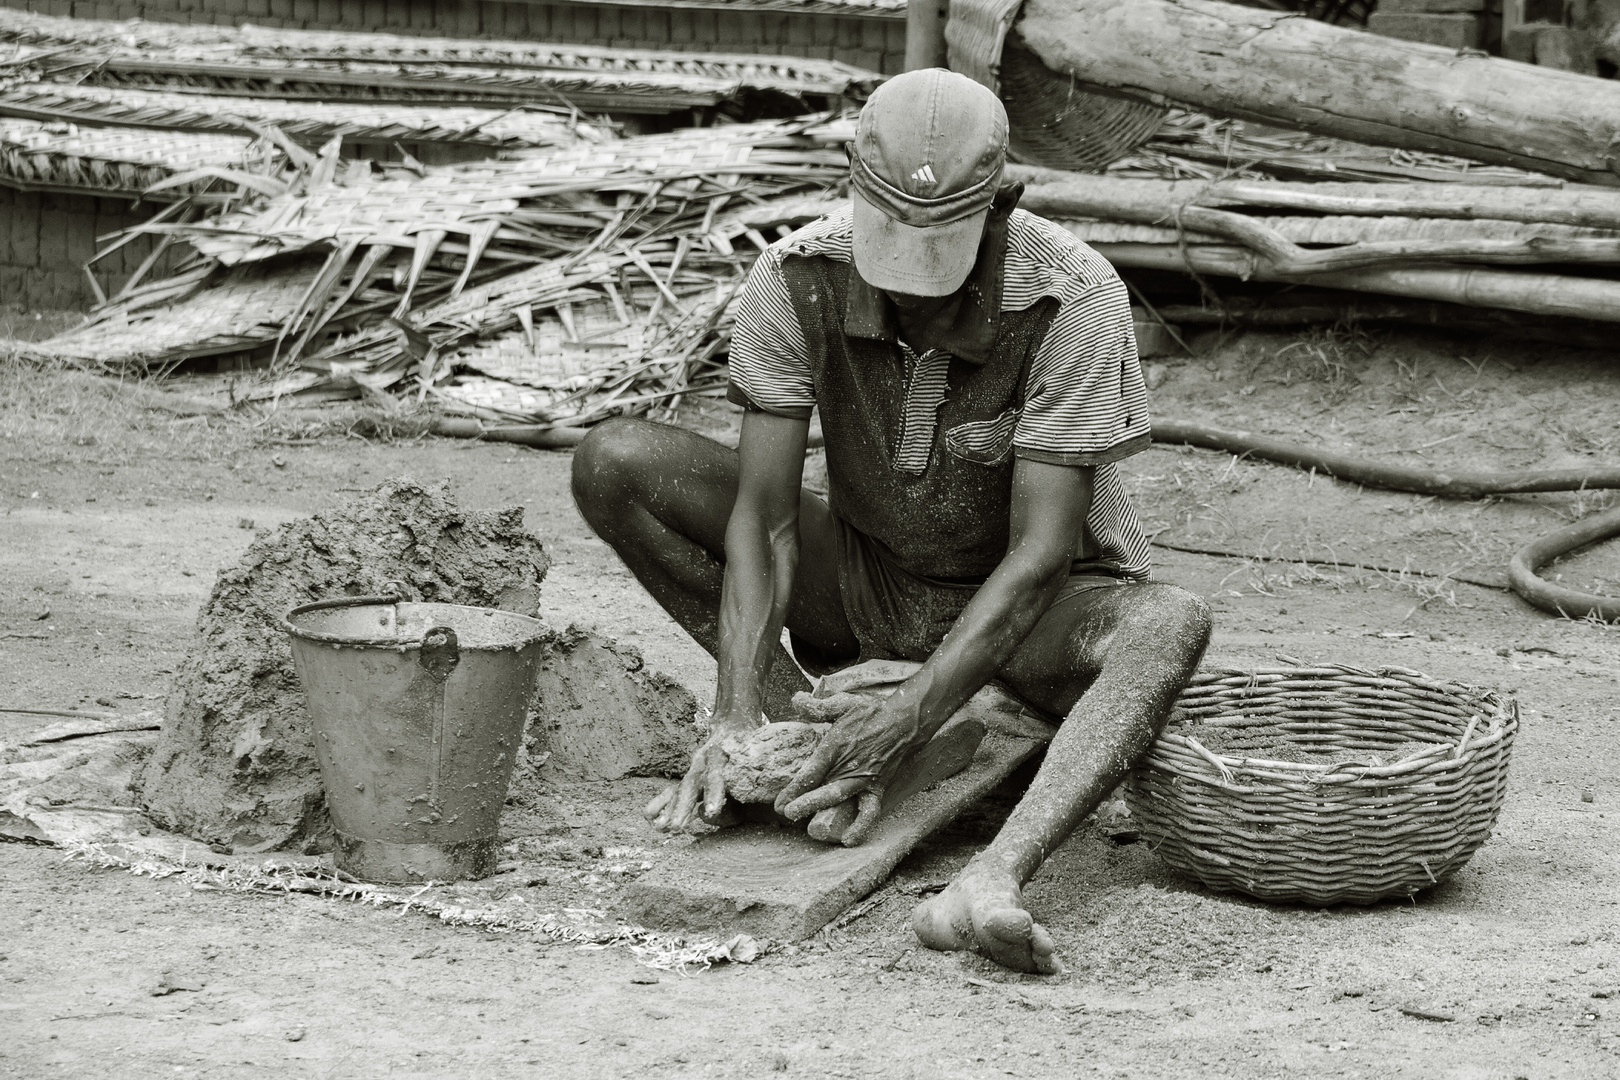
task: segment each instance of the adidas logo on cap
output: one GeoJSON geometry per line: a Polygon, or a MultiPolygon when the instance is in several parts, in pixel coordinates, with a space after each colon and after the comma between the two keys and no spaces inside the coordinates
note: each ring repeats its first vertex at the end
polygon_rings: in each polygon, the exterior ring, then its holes
{"type": "Polygon", "coordinates": [[[913,173],[910,178],[924,183],[933,184],[937,182],[930,164],[925,164],[913,173]]]}

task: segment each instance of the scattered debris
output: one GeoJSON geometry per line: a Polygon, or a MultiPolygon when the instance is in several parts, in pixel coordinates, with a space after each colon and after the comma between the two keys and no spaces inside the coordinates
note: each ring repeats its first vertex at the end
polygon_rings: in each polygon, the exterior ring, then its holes
{"type": "Polygon", "coordinates": [[[1455,1016],[1414,1008],[1401,1006],[1397,1009],[1402,1014],[1412,1018],[1431,1022],[1446,1023],[1456,1022],[1455,1016]]]}
{"type": "Polygon", "coordinates": [[[468,907],[447,902],[433,895],[433,883],[407,891],[342,880],[325,868],[271,859],[253,866],[235,862],[220,866],[186,862],[130,848],[115,849],[96,844],[70,844],[66,859],[155,879],[174,877],[193,888],[281,896],[296,892],[318,898],[344,900],[392,910],[402,915],[413,909],[449,925],[473,927],[491,933],[530,933],[590,950],[625,947],[645,966],[686,975],[724,962],[751,963],[767,953],[770,946],[742,933],[721,942],[710,940],[689,941],[681,936],[655,933],[640,927],[604,923],[605,913],[594,909],[564,909],[575,921],[563,921],[553,914],[525,912],[521,897],[512,896],[495,907],[468,907]]]}

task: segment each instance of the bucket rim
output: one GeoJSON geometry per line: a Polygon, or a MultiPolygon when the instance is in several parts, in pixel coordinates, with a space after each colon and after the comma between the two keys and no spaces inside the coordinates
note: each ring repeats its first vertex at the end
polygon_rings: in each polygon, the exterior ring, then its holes
{"type": "MultiPolygon", "coordinates": [[[[423,646],[423,638],[364,638],[327,633],[298,626],[292,621],[295,616],[319,611],[362,606],[398,606],[403,603],[416,603],[397,594],[333,598],[300,605],[288,611],[280,620],[282,629],[295,638],[316,643],[355,647],[385,648],[402,651],[423,646]]],[[[543,639],[547,632],[546,624],[540,620],[517,612],[499,611],[502,615],[524,620],[534,624],[527,635],[497,646],[462,646],[473,651],[498,651],[506,649],[520,649],[543,639]]],[[[465,608],[471,605],[451,605],[465,608]]]]}

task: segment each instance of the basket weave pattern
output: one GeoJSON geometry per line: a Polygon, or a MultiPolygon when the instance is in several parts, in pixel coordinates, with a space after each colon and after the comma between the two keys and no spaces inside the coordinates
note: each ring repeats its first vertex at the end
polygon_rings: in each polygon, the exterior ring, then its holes
{"type": "Polygon", "coordinates": [[[1335,665],[1250,671],[1219,669],[1200,672],[1183,692],[1169,726],[1126,785],[1126,801],[1144,836],[1167,863],[1218,891],[1237,891],[1265,900],[1366,904],[1410,895],[1438,884],[1464,865],[1489,835],[1500,809],[1518,716],[1517,705],[1488,692],[1442,683],[1403,669],[1370,670],[1335,665]]]}

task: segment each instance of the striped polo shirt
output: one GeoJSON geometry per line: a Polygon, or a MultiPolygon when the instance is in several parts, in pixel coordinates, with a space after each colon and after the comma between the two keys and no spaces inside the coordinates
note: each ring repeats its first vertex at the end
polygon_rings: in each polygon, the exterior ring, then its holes
{"type": "MultiPolygon", "coordinates": [[[[1149,543],[1121,482],[1115,462],[1147,448],[1150,442],[1147,396],[1137,354],[1126,290],[1111,265],[1065,230],[1027,211],[1014,210],[1008,219],[1000,311],[1023,311],[1047,296],[1058,300],[1058,310],[1030,364],[1021,407],[971,432],[947,431],[952,451],[977,453],[989,460],[1009,454],[1049,464],[1095,467],[1095,489],[1087,524],[1096,563],[1126,578],[1144,580],[1150,570],[1149,543]]],[[[843,209],[771,245],[757,260],[738,303],[730,351],[730,398],[748,406],[783,416],[808,417],[817,403],[806,343],[782,271],[784,257],[821,255],[847,264],[851,257],[851,210],[843,209]]],[[[926,468],[938,408],[949,393],[945,375],[950,356],[935,351],[919,354],[901,341],[907,391],[903,428],[892,459],[895,469],[926,468]]]]}

